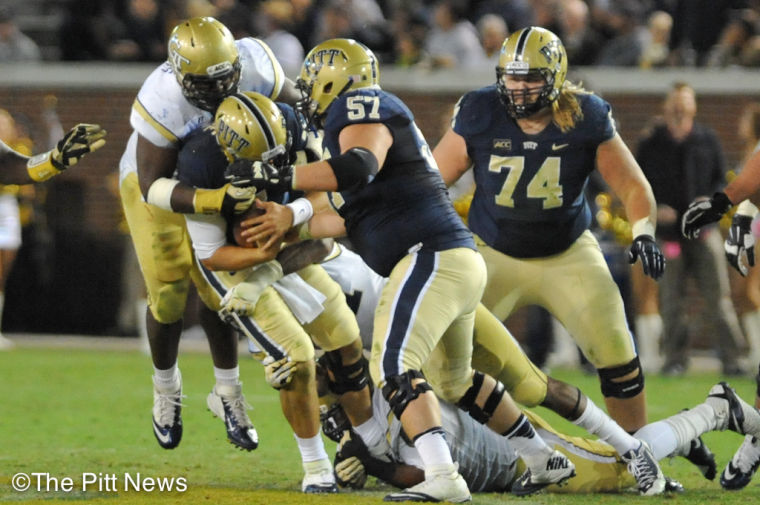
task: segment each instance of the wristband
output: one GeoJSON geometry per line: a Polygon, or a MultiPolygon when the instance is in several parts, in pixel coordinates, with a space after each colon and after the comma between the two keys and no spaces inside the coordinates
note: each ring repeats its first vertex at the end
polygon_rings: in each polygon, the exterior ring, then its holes
{"type": "Polygon", "coordinates": [[[52,161],[52,155],[53,151],[48,151],[48,152],[36,155],[28,159],[27,164],[27,170],[31,179],[37,182],[41,182],[47,180],[61,172],[61,170],[55,167],[52,161]]]}
{"type": "Polygon", "coordinates": [[[741,215],[750,217],[754,217],[757,213],[759,209],[748,199],[741,202],[738,206],[736,212],[737,215],[741,215]]]}
{"type": "Polygon", "coordinates": [[[146,202],[150,204],[168,211],[173,211],[171,204],[171,196],[176,185],[180,183],[177,179],[159,178],[152,183],[148,191],[146,202]]]}
{"type": "Polygon", "coordinates": [[[648,235],[654,238],[655,234],[655,227],[650,221],[648,217],[640,219],[633,224],[632,229],[632,236],[635,238],[642,235],[648,235]]]}
{"type": "Polygon", "coordinates": [[[293,211],[293,221],[292,226],[295,227],[308,221],[313,215],[313,207],[310,201],[306,198],[299,198],[286,205],[288,207],[293,211]]]}

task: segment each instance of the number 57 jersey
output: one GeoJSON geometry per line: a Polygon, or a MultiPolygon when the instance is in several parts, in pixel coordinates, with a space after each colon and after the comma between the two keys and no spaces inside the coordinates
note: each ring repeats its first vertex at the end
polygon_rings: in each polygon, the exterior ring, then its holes
{"type": "Polygon", "coordinates": [[[609,104],[594,94],[576,94],[583,114],[573,129],[563,132],[552,122],[538,134],[526,134],[507,113],[495,84],[463,95],[456,107],[452,124],[453,130],[465,139],[468,154],[473,163],[476,188],[468,216],[469,228],[491,247],[512,257],[523,258],[545,257],[565,251],[590,225],[591,213],[584,191],[590,174],[594,170],[597,147],[616,134],[609,104]]]}

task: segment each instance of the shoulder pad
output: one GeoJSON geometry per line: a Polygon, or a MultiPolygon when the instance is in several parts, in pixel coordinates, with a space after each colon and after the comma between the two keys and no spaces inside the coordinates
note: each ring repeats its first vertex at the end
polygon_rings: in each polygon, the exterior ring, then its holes
{"type": "Polygon", "coordinates": [[[491,122],[491,118],[493,114],[508,114],[500,100],[497,89],[495,85],[492,85],[469,92],[462,96],[457,103],[454,109],[452,120],[452,127],[456,133],[464,137],[479,134],[486,130],[489,126],[491,122]]]}

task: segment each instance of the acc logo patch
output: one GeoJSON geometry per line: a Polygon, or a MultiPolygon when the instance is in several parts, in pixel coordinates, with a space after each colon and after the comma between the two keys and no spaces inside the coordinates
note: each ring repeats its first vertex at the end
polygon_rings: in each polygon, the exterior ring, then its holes
{"type": "Polygon", "coordinates": [[[511,139],[494,139],[493,142],[493,148],[496,149],[511,150],[512,148],[512,144],[511,139]]]}

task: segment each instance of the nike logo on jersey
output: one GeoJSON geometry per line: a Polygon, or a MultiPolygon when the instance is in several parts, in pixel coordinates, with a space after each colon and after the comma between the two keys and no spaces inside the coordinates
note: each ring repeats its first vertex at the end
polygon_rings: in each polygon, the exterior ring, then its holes
{"type": "Polygon", "coordinates": [[[555,151],[560,150],[568,146],[570,144],[564,143],[566,144],[554,144],[553,142],[552,147],[552,151],[555,151]]]}

